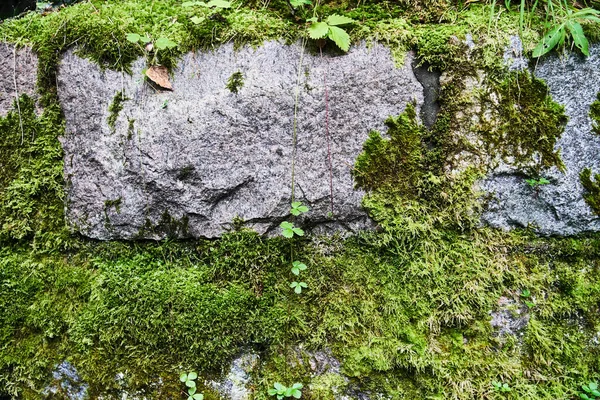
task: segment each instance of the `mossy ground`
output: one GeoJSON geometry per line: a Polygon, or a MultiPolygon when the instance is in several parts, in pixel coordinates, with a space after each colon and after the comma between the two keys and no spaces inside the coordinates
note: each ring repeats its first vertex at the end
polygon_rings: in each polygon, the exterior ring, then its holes
{"type": "MultiPolygon", "coordinates": [[[[118,396],[117,373],[124,373],[127,389],[145,391],[148,398],[180,398],[179,372],[193,368],[206,377],[219,376],[241,349],[254,349],[263,357],[252,388],[256,399],[267,399],[267,389],[275,382],[304,382],[303,399],[331,399],[335,389],[355,388],[399,399],[449,398],[574,399],[579,385],[600,378],[599,331],[600,284],[598,280],[600,240],[597,236],[559,239],[535,237],[527,232],[506,233],[479,227],[473,182],[483,171],[477,168],[463,170],[458,176],[448,176],[446,166],[457,150],[451,136],[458,129],[455,114],[463,108],[464,79],[482,68],[489,74],[492,89],[505,96],[498,105],[501,118],[513,118],[515,105],[527,109],[548,125],[561,121],[562,114],[529,75],[505,75],[500,60],[508,35],[519,32],[518,13],[482,5],[465,7],[444,2],[324,2],[320,14],[340,13],[360,21],[349,31],[354,39],[378,40],[390,45],[399,63],[408,48],[415,48],[423,62],[456,74],[456,79],[442,88],[440,116],[430,131],[419,124],[413,110],[389,120],[390,141],[373,132],[356,167],[356,182],[369,191],[363,204],[382,229],[348,238],[267,239],[247,231],[233,232],[216,241],[113,242],[97,243],[69,233],[64,225],[64,181],[59,137],[65,130],[55,92],[57,60],[70,45],[104,67],[124,70],[144,52],[124,38],[130,32],[173,39],[180,47],[159,53],[158,61],[172,67],[180,53],[228,42],[256,45],[267,39],[295,40],[303,34],[305,11],[292,16],[285,1],[246,2],[196,27],[188,17],[204,11],[185,9],[175,0],[157,2],[91,0],[42,17],[34,14],[0,24],[0,39],[34,47],[40,58],[39,83],[44,113],[37,117],[32,99],[20,99],[20,117],[16,109],[0,121],[0,311],[0,391],[28,399],[42,398],[56,365],[67,359],[89,385],[89,396],[118,396]],[[523,304],[522,290],[530,290],[529,322],[521,337],[498,336],[491,327],[489,314],[502,296],[523,304]],[[330,350],[342,363],[341,374],[331,373],[311,380],[309,367],[296,359],[299,344],[308,350],[330,350]],[[309,288],[298,296],[289,288],[291,253],[310,268],[302,275],[309,288]],[[531,102],[510,90],[515,82],[533,88],[531,102]],[[470,32],[479,48],[467,58],[463,39],[470,32]],[[505,395],[493,391],[492,380],[508,383],[513,390],[505,395]]],[[[525,150],[523,158],[532,158],[537,150],[547,156],[543,167],[560,164],[552,146],[560,130],[535,128],[548,136],[543,147],[525,141],[511,130],[489,131],[501,148],[504,143],[525,150]]],[[[542,32],[541,18],[532,16],[521,35],[530,51],[542,32]]]]}

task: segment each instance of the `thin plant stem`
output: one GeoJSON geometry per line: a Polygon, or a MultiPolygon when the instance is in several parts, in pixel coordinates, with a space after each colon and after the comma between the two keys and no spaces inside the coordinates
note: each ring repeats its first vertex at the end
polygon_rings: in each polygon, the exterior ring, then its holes
{"type": "MultiPolygon", "coordinates": [[[[326,63],[326,67],[324,71],[325,104],[326,118],[325,125],[327,146],[328,156],[329,178],[330,194],[330,211],[333,215],[334,208],[333,193],[333,174],[332,159],[331,144],[329,128],[329,100],[327,80],[328,70],[329,65],[329,61],[327,58],[326,63]]],[[[320,48],[320,52],[321,60],[323,60],[322,46],[320,48]]]]}

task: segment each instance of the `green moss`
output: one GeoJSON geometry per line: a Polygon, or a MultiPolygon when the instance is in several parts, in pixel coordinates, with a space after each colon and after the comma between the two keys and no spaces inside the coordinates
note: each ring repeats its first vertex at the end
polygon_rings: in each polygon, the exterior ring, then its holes
{"type": "Polygon", "coordinates": [[[595,133],[600,135],[600,92],[597,96],[597,100],[592,103],[590,107],[590,118],[591,116],[593,122],[593,126],[592,128],[595,133]]]}
{"type": "Polygon", "coordinates": [[[232,93],[237,94],[239,90],[243,87],[244,82],[243,75],[240,71],[238,71],[233,73],[230,77],[227,82],[226,88],[232,93]]]}
{"type": "Polygon", "coordinates": [[[592,172],[590,168],[585,168],[580,174],[580,181],[582,185],[586,191],[583,195],[584,199],[596,215],[600,215],[600,174],[595,174],[592,180],[592,172]]]}
{"type": "Polygon", "coordinates": [[[34,101],[26,96],[19,98],[20,112],[16,107],[4,118],[0,118],[0,162],[2,166],[0,177],[0,242],[5,244],[14,240],[27,240],[38,246],[61,246],[66,238],[64,218],[62,156],[62,151],[57,138],[65,131],[59,107],[55,105],[47,107],[39,117],[36,114],[34,101]]]}
{"type": "Polygon", "coordinates": [[[497,154],[505,161],[524,169],[530,169],[530,173],[534,175],[538,174],[543,170],[554,166],[564,171],[564,165],[561,160],[559,151],[555,150],[555,146],[563,131],[567,121],[563,106],[553,101],[544,82],[534,77],[528,72],[522,72],[514,75],[512,74],[493,85],[494,92],[485,94],[481,99],[483,105],[479,120],[483,123],[479,126],[480,134],[484,138],[487,154],[497,154]],[[486,121],[484,112],[493,110],[499,120],[486,121]]]}
{"type": "Polygon", "coordinates": [[[139,231],[137,236],[141,239],[156,236],[172,238],[186,237],[188,234],[188,224],[189,220],[187,216],[183,216],[182,218],[174,218],[166,209],[161,216],[161,218],[157,223],[153,223],[147,218],[144,225],[139,231]]]}
{"type": "MultiPolygon", "coordinates": [[[[123,103],[130,98],[126,97],[123,91],[118,91],[115,95],[111,104],[110,104],[108,109],[109,115],[107,119],[107,123],[110,129],[114,132],[115,130],[115,125],[118,117],[123,108],[123,103]]],[[[130,128],[132,126],[130,122],[130,128]]]]}

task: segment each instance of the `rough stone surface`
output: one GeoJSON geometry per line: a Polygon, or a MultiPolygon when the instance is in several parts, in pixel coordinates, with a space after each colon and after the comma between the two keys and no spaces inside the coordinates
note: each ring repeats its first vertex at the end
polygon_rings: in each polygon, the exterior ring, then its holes
{"type": "Polygon", "coordinates": [[[62,140],[65,156],[65,176],[67,180],[67,217],[72,226],[86,236],[99,239],[161,238],[170,235],[181,237],[217,237],[229,228],[237,216],[260,233],[275,232],[281,221],[288,217],[291,194],[294,100],[296,82],[299,77],[297,148],[295,160],[296,198],[312,208],[301,225],[321,231],[362,229],[372,225],[360,205],[362,193],[353,189],[351,169],[371,129],[385,130],[384,121],[389,116],[401,113],[409,101],[423,104],[423,91],[410,66],[414,56],[408,54],[404,68],[396,69],[389,50],[381,45],[356,45],[345,55],[316,55],[305,53],[300,69],[300,46],[269,42],[256,49],[246,48],[236,51],[228,44],[212,52],[185,55],[171,77],[174,91],[157,91],[142,80],[143,59],[134,64],[132,76],[113,71],[102,71],[95,65],[68,52],[62,59],[58,76],[59,96],[66,117],[67,135],[62,140]],[[109,107],[121,89],[129,100],[124,102],[113,129],[108,125],[109,107]],[[238,70],[243,76],[243,85],[235,95],[226,88],[229,78],[238,70]],[[327,106],[332,160],[333,214],[331,218],[330,174],[326,125],[327,106]],[[327,92],[324,84],[326,72],[327,92]]]}
{"type": "Polygon", "coordinates": [[[579,174],[585,168],[591,168],[594,173],[600,172],[600,137],[592,132],[592,122],[588,112],[600,89],[600,45],[595,45],[590,47],[590,55],[587,59],[573,53],[566,59],[551,56],[539,63],[535,70],[536,76],[546,81],[553,99],[564,106],[569,121],[561,138],[557,144],[566,168],[565,174],[553,168],[542,175],[552,183],[533,188],[526,183],[523,175],[516,171],[497,170],[480,184],[483,189],[493,194],[495,198],[483,216],[483,221],[493,226],[508,229],[515,227],[531,227],[543,235],[569,235],[600,230],[600,218],[594,214],[583,198],[584,190],[580,183],[579,174]]]}
{"type": "Polygon", "coordinates": [[[229,371],[226,376],[222,381],[218,382],[213,381],[207,382],[207,385],[219,393],[221,398],[229,400],[246,400],[252,398],[252,393],[247,387],[251,380],[251,373],[258,367],[259,361],[259,355],[252,352],[247,352],[242,354],[232,362],[229,371]]]}
{"type": "Polygon", "coordinates": [[[530,316],[526,305],[506,297],[500,297],[498,301],[498,308],[490,313],[491,319],[491,326],[496,329],[496,332],[498,336],[512,335],[518,338],[521,338],[528,324],[530,316]]]}
{"type": "Polygon", "coordinates": [[[37,56],[28,47],[17,49],[12,45],[0,42],[0,75],[0,116],[5,116],[12,107],[14,100],[21,95],[25,94],[35,98],[36,94],[36,87],[38,63],[37,56]]]}

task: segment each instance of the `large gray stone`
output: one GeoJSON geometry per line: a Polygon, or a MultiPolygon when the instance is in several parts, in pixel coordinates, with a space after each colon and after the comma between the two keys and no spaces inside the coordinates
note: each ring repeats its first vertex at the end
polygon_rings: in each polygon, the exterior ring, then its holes
{"type": "Polygon", "coordinates": [[[24,94],[35,98],[36,94],[36,88],[38,64],[38,57],[27,47],[17,49],[14,45],[0,42],[0,76],[0,116],[5,116],[11,108],[16,98],[24,94]]]}
{"type": "Polygon", "coordinates": [[[569,235],[600,230],[600,218],[594,214],[583,198],[584,190],[580,182],[579,175],[584,168],[590,168],[595,172],[600,172],[600,137],[592,132],[592,123],[589,113],[590,106],[600,91],[600,45],[595,45],[590,47],[590,56],[586,58],[572,53],[565,59],[554,56],[541,61],[535,69],[536,76],[546,81],[553,99],[564,106],[569,121],[562,136],[556,145],[560,150],[566,169],[565,173],[552,169],[543,174],[552,183],[534,188],[530,187],[522,175],[514,171],[499,170],[491,174],[481,185],[483,189],[494,194],[494,198],[482,219],[490,225],[506,229],[514,227],[533,227],[537,232],[547,235],[569,235]]]}
{"type": "Polygon", "coordinates": [[[65,175],[67,182],[67,218],[72,226],[86,236],[99,239],[162,238],[169,234],[180,237],[217,237],[230,228],[234,218],[239,217],[260,233],[271,233],[288,217],[291,198],[295,83],[299,77],[297,152],[295,160],[296,197],[312,208],[301,225],[317,227],[318,231],[362,229],[371,225],[360,204],[363,193],[354,190],[351,169],[371,129],[385,130],[384,120],[403,111],[407,103],[414,100],[420,108],[423,101],[423,90],[410,67],[413,56],[408,54],[404,68],[396,69],[389,50],[381,45],[356,45],[345,55],[322,55],[305,53],[300,68],[301,46],[269,42],[258,48],[245,48],[235,51],[231,45],[224,45],[214,51],[185,55],[171,76],[174,91],[157,91],[142,79],[143,59],[135,63],[133,76],[113,71],[103,71],[96,65],[69,52],[61,60],[58,78],[58,92],[66,119],[67,134],[62,140],[65,153],[65,175]],[[124,102],[113,129],[108,125],[109,107],[116,93],[122,90],[129,99],[124,102]],[[333,184],[333,213],[331,217],[330,175],[326,129],[326,95],[328,102],[333,184]],[[243,73],[244,83],[236,95],[225,88],[229,78],[237,71],[243,73]],[[327,92],[324,83],[326,71],[327,92]]]}

